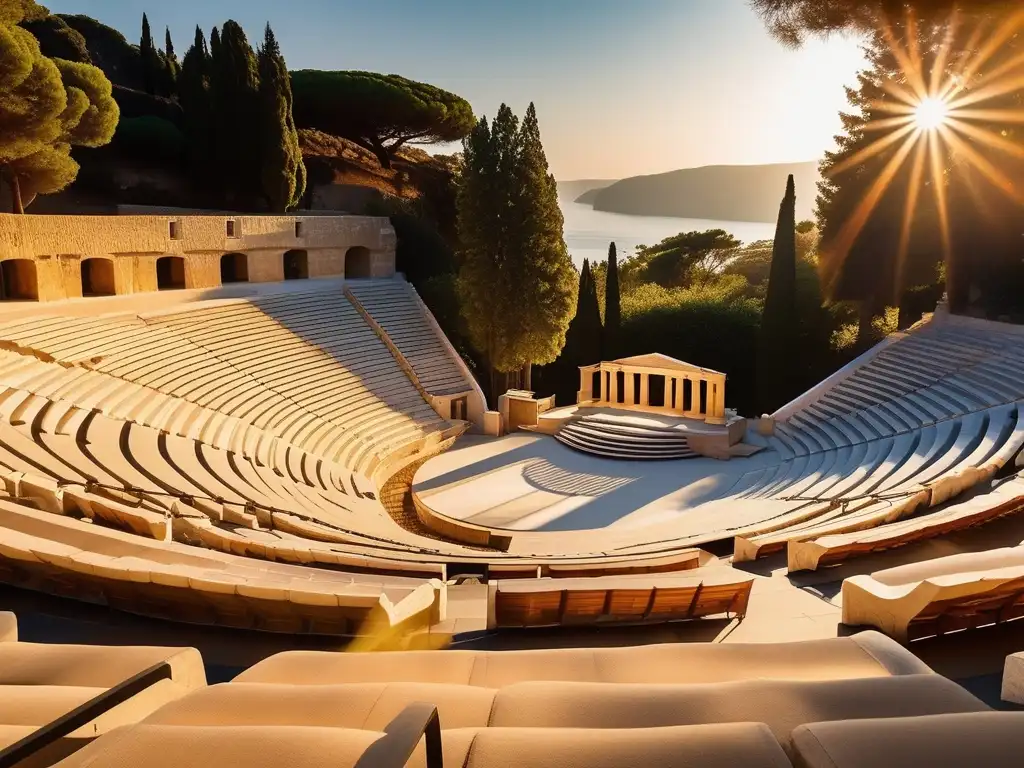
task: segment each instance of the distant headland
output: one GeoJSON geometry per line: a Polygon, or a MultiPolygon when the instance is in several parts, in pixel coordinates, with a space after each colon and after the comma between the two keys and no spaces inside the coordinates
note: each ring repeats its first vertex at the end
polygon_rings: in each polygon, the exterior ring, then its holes
{"type": "Polygon", "coordinates": [[[778,214],[777,190],[791,173],[794,177],[797,191],[797,219],[811,219],[820,176],[817,161],[809,162],[762,165],[708,166],[616,180],[578,180],[559,182],[560,196],[578,203],[592,205],[595,210],[641,216],[660,216],[729,221],[774,221],[778,214]]]}

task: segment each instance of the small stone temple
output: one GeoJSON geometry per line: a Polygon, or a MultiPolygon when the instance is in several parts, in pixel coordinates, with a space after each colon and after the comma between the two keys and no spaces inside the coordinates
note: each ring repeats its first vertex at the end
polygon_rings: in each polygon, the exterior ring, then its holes
{"type": "Polygon", "coordinates": [[[725,373],[701,367],[658,353],[650,353],[580,367],[580,386],[577,396],[577,405],[593,407],[605,406],[638,410],[701,420],[714,425],[726,425],[725,400],[725,373]]]}

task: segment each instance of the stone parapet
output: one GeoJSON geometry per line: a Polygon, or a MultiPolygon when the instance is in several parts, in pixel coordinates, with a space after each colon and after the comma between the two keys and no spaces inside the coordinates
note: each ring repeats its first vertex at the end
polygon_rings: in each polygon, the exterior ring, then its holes
{"type": "Polygon", "coordinates": [[[396,236],[388,218],[359,216],[292,216],[168,215],[0,215],[0,264],[8,262],[0,276],[0,299],[50,301],[92,295],[119,295],[170,288],[198,289],[219,287],[223,281],[273,282],[285,279],[333,277],[378,278],[394,276],[396,236]],[[222,256],[240,254],[243,274],[222,268],[222,256]],[[178,256],[181,262],[164,265],[163,280],[157,261],[178,256]],[[86,273],[82,264],[91,258],[103,264],[86,273]],[[167,274],[181,277],[169,281],[167,274]]]}

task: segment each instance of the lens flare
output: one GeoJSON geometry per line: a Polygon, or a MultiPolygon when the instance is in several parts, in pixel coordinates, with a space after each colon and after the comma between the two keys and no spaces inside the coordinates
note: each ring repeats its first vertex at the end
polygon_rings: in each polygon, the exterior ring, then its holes
{"type": "Polygon", "coordinates": [[[914,118],[915,123],[918,128],[925,131],[937,130],[945,124],[949,113],[948,105],[941,98],[929,97],[921,101],[915,109],[914,118]]]}
{"type": "Polygon", "coordinates": [[[963,47],[967,59],[954,57],[954,39],[963,21],[955,11],[946,25],[946,39],[932,52],[927,63],[918,42],[918,27],[915,17],[909,12],[904,25],[906,44],[901,44],[890,25],[883,25],[882,34],[899,68],[898,76],[881,85],[889,97],[871,104],[877,116],[862,129],[876,138],[829,170],[833,178],[884,152],[890,156],[849,220],[845,222],[833,245],[833,255],[838,258],[834,277],[886,190],[910,161],[909,184],[897,257],[897,275],[902,272],[923,186],[932,186],[937,210],[944,257],[948,259],[951,250],[947,193],[943,179],[947,157],[954,152],[964,164],[978,171],[987,182],[1024,206],[1024,190],[1018,190],[1012,179],[976,148],[987,148],[1024,160],[1024,148],[1005,138],[1002,126],[1024,123],[1024,110],[989,106],[989,101],[1024,89],[1024,54],[1018,54],[997,65],[986,67],[1003,45],[1024,32],[1024,9],[1006,16],[994,29],[981,23],[963,47]],[[983,83],[977,83],[978,74],[987,70],[983,83]]]}

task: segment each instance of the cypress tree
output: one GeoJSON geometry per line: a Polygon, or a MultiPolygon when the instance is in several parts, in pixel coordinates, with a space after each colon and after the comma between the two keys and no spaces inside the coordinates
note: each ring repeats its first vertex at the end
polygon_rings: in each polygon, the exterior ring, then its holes
{"type": "Polygon", "coordinates": [[[260,154],[261,146],[259,126],[258,71],[256,57],[241,26],[229,19],[223,26],[211,49],[210,97],[214,143],[214,152],[221,182],[220,189],[225,204],[231,208],[250,209],[260,196],[260,154]]]}
{"type": "Polygon", "coordinates": [[[489,392],[492,404],[499,394],[497,386],[495,360],[499,352],[500,319],[505,299],[503,292],[496,289],[495,283],[499,280],[500,250],[493,236],[499,225],[497,198],[497,152],[488,120],[483,116],[463,142],[464,163],[457,194],[457,225],[461,247],[459,272],[457,284],[461,312],[466,321],[468,335],[472,346],[485,356],[489,370],[489,392]]]}
{"type": "Polygon", "coordinates": [[[606,279],[605,298],[604,333],[603,355],[605,359],[615,359],[619,354],[619,343],[621,323],[621,305],[617,258],[617,251],[615,243],[611,242],[609,246],[606,279]]]}
{"type": "Polygon", "coordinates": [[[163,91],[166,96],[173,96],[177,94],[177,82],[180,72],[180,67],[174,49],[170,33],[169,28],[165,28],[165,44],[163,64],[163,91]]]}
{"type": "Polygon", "coordinates": [[[491,372],[492,395],[498,393],[495,372],[522,371],[522,386],[531,387],[531,365],[554,362],[563,346],[576,292],[576,275],[562,237],[563,218],[557,204],[557,190],[541,145],[535,109],[531,105],[521,126],[509,108],[503,104],[491,125],[483,118],[464,142],[465,167],[458,195],[458,222],[463,251],[458,285],[463,312],[473,345],[487,357],[491,372]]]}
{"type": "MultiPolygon", "coordinates": [[[[220,48],[220,35],[219,30],[216,26],[212,28],[211,33],[209,47],[209,53],[212,61],[213,57],[217,56],[220,48]]],[[[212,62],[211,67],[212,69],[212,62]]]]}
{"type": "Polygon", "coordinates": [[[211,111],[209,87],[210,56],[202,29],[196,26],[194,41],[183,59],[178,82],[179,98],[184,114],[189,165],[192,178],[197,190],[209,188],[208,181],[212,165],[211,138],[211,111]]]}
{"type": "MultiPolygon", "coordinates": [[[[512,204],[512,228],[510,232],[510,294],[516,297],[513,333],[507,361],[510,370],[521,368],[523,385],[529,390],[532,365],[554,362],[565,343],[565,334],[571,317],[575,288],[575,272],[563,238],[563,217],[558,202],[556,181],[549,170],[541,139],[535,107],[531,102],[521,125],[518,142],[519,161],[515,168],[512,204]]],[[[593,293],[596,308],[596,288],[593,293]]]]}
{"type": "Polygon", "coordinates": [[[556,362],[543,370],[543,379],[549,390],[556,394],[556,403],[563,404],[574,402],[579,385],[579,367],[599,361],[601,342],[601,326],[596,287],[589,261],[585,258],[580,273],[575,311],[566,332],[565,344],[556,362]]]}
{"type": "Polygon", "coordinates": [[[785,195],[781,203],[773,247],[772,260],[760,331],[756,384],[760,411],[770,413],[782,405],[792,396],[791,387],[796,360],[792,352],[797,331],[796,306],[796,230],[794,177],[789,175],[785,195]]]}
{"type": "Polygon", "coordinates": [[[299,168],[303,166],[297,131],[292,114],[292,96],[288,70],[273,32],[268,22],[265,29],[264,41],[258,52],[259,82],[259,105],[261,122],[262,166],[261,174],[262,190],[270,210],[282,212],[296,205],[304,192],[304,173],[300,174],[299,168]]]}
{"type": "Polygon", "coordinates": [[[154,44],[147,15],[143,12],[142,23],[142,32],[139,49],[140,53],[144,88],[147,93],[156,94],[161,90],[164,78],[162,62],[154,44]]]}

